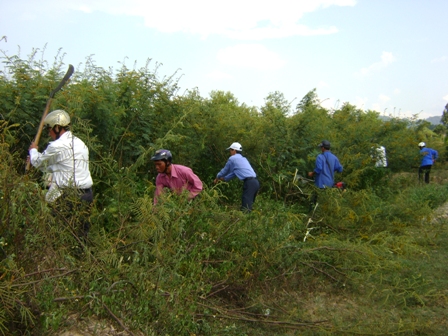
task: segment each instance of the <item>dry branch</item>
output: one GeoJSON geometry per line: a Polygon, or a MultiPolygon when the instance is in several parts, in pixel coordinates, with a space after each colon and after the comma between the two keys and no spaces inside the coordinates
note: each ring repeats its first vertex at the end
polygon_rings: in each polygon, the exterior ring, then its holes
{"type": "MultiPolygon", "coordinates": [[[[198,303],[205,307],[220,313],[219,317],[222,318],[230,319],[248,322],[254,322],[285,327],[292,328],[297,328],[315,326],[319,324],[325,323],[329,321],[327,320],[312,322],[305,322],[303,323],[287,321],[281,321],[277,320],[267,319],[265,315],[262,316],[265,317],[260,319],[244,316],[244,314],[248,315],[250,313],[232,314],[230,310],[226,310],[221,308],[209,306],[204,304],[198,303]]],[[[202,314],[197,314],[197,316],[206,317],[210,317],[210,315],[202,314]]]]}
{"type": "Polygon", "coordinates": [[[46,280],[54,278],[62,277],[69,274],[78,271],[76,270],[72,270],[67,272],[66,272],[62,274],[48,277],[38,280],[25,283],[22,283],[11,285],[11,287],[18,287],[25,286],[37,283],[39,283],[46,280]]]}

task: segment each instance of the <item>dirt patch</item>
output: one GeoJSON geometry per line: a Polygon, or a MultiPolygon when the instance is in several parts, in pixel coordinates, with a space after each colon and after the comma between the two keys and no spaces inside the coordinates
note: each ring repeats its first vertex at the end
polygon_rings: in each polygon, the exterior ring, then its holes
{"type": "Polygon", "coordinates": [[[435,210],[433,216],[432,223],[442,223],[448,221],[448,202],[447,202],[435,210]]]}
{"type": "Polygon", "coordinates": [[[67,327],[61,332],[56,333],[59,336],[126,336],[130,336],[134,335],[142,336],[143,334],[139,332],[130,332],[125,330],[124,331],[122,327],[115,325],[109,321],[104,319],[99,319],[95,316],[91,316],[87,318],[82,318],[77,314],[73,314],[68,317],[66,321],[67,327]]]}

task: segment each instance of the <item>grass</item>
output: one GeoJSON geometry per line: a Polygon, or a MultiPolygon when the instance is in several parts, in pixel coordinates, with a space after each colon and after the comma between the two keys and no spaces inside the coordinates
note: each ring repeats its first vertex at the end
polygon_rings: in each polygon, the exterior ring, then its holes
{"type": "Polygon", "coordinates": [[[441,335],[448,327],[444,318],[447,305],[447,287],[448,230],[445,216],[433,221],[434,210],[445,202],[446,184],[411,185],[404,175],[390,182],[388,191],[329,191],[319,196],[319,204],[313,213],[306,213],[306,199],[299,199],[286,204],[260,195],[252,214],[246,215],[237,210],[237,206],[223,204],[219,188],[207,189],[199,200],[190,203],[182,196],[166,194],[161,206],[153,207],[151,193],[125,199],[114,210],[94,209],[89,244],[80,256],[71,248],[78,245],[69,226],[57,221],[39,198],[30,203],[23,195],[30,187],[15,181],[16,206],[8,214],[19,224],[1,237],[3,257],[0,263],[0,288],[3,304],[0,314],[0,330],[13,335],[32,334],[56,334],[73,327],[73,319],[67,319],[76,311],[81,319],[107,320],[128,335],[194,335],[441,335]],[[399,184],[409,188],[392,188],[399,184]]]}

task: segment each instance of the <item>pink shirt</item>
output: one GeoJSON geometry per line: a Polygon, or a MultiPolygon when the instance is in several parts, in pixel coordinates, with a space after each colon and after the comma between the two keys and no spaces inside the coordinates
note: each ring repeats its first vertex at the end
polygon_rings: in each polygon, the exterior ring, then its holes
{"type": "Polygon", "coordinates": [[[156,178],[156,187],[154,203],[158,202],[157,201],[157,197],[162,193],[163,188],[168,188],[175,191],[179,194],[186,188],[189,192],[189,199],[192,199],[198,195],[202,190],[202,183],[200,179],[194,173],[190,168],[185,166],[176,164],[171,164],[171,174],[170,178],[166,173],[159,173],[156,178]]]}

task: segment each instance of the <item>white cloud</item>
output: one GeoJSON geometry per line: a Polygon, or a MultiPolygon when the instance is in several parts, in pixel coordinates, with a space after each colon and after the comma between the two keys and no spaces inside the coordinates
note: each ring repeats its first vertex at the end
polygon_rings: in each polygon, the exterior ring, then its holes
{"type": "Polygon", "coordinates": [[[401,118],[413,118],[415,114],[419,116],[419,118],[426,118],[431,116],[421,111],[417,113],[410,110],[406,110],[404,111],[400,109],[395,113],[398,113],[394,116],[401,118]]]}
{"type": "Polygon", "coordinates": [[[281,59],[279,55],[269,50],[264,46],[260,44],[238,44],[238,45],[219,50],[216,58],[223,64],[233,66],[246,67],[264,70],[276,70],[284,66],[287,63],[281,59]]]}
{"type": "Polygon", "coordinates": [[[329,86],[329,84],[328,83],[324,81],[320,81],[317,85],[318,90],[319,89],[324,88],[328,88],[329,86]]]}
{"type": "Polygon", "coordinates": [[[368,75],[373,72],[379,71],[379,70],[383,69],[395,61],[395,58],[391,52],[386,52],[384,50],[381,56],[381,61],[379,62],[374,63],[368,67],[364,68],[363,67],[359,73],[356,74],[364,76],[368,75]]]}
{"type": "Polygon", "coordinates": [[[80,11],[87,13],[91,13],[92,11],[93,10],[89,7],[84,5],[82,5],[77,8],[80,11]]]}
{"type": "Polygon", "coordinates": [[[212,72],[211,72],[206,75],[206,77],[215,80],[231,79],[234,77],[224,72],[217,70],[212,72]]]}
{"type": "Polygon", "coordinates": [[[393,56],[391,52],[383,52],[381,58],[382,62],[381,63],[386,66],[387,65],[395,61],[395,57],[393,56]]]}
{"type": "Polygon", "coordinates": [[[362,110],[367,108],[365,107],[368,100],[367,98],[358,97],[357,96],[352,104],[356,106],[357,108],[362,110]]]}
{"type": "Polygon", "coordinates": [[[356,5],[357,1],[358,0],[337,0],[333,1],[329,1],[330,3],[341,6],[352,6],[356,5]]]}
{"type": "Polygon", "coordinates": [[[320,101],[319,105],[326,109],[331,110],[335,108],[335,102],[334,98],[327,98],[320,101]]]}
{"type": "Polygon", "coordinates": [[[383,94],[381,94],[380,96],[379,94],[379,98],[382,102],[386,102],[390,100],[391,98],[383,94]]]}
{"type": "Polygon", "coordinates": [[[385,112],[381,111],[381,105],[377,103],[373,104],[371,109],[374,111],[382,113],[383,113],[385,112]]]}
{"type": "Polygon", "coordinates": [[[277,26],[261,27],[256,27],[248,30],[236,31],[227,31],[222,34],[230,38],[244,40],[257,40],[288,37],[293,36],[300,35],[304,36],[333,34],[338,32],[338,29],[335,27],[312,29],[303,25],[294,24],[290,25],[277,26]]]}
{"type": "Polygon", "coordinates": [[[401,90],[399,89],[395,89],[393,93],[396,95],[397,95],[401,94],[401,90]]]}
{"type": "Polygon", "coordinates": [[[446,61],[448,58],[447,56],[444,56],[431,60],[431,63],[437,63],[446,61]]]}
{"type": "MultiPolygon", "coordinates": [[[[196,0],[187,1],[183,0],[160,1],[152,0],[92,0],[83,2],[78,0],[67,0],[63,2],[57,0],[58,7],[65,6],[71,9],[86,12],[100,11],[115,15],[125,15],[143,17],[145,25],[158,31],[171,33],[182,32],[200,35],[204,37],[214,34],[221,35],[235,39],[259,40],[269,38],[278,38],[299,35],[311,35],[334,34],[339,30],[335,27],[319,27],[311,28],[298,23],[304,14],[320,10],[332,6],[356,6],[357,0],[277,0],[274,4],[270,1],[256,0],[228,0],[224,1],[196,0]]],[[[40,0],[49,3],[56,3],[56,0],[40,0]]]]}
{"type": "Polygon", "coordinates": [[[448,94],[444,96],[443,99],[447,101],[448,101],[448,94]]]}

